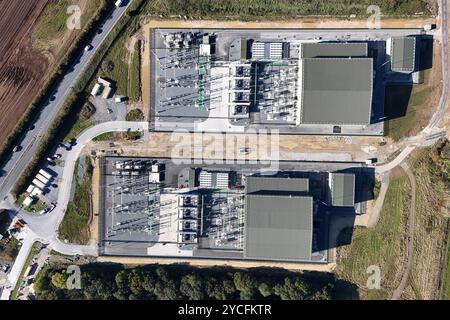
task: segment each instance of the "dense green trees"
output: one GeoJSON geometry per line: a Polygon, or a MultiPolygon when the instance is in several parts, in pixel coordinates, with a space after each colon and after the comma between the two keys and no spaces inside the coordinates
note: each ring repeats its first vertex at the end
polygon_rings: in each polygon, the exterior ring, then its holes
{"type": "Polygon", "coordinates": [[[35,288],[38,299],[97,299],[101,300],[112,299],[124,300],[143,299],[157,299],[164,300],[187,299],[191,300],[214,299],[220,300],[229,299],[316,299],[320,300],[329,299],[333,296],[335,289],[335,284],[342,281],[336,279],[333,275],[324,273],[312,278],[306,273],[295,273],[277,270],[271,271],[257,269],[246,271],[220,268],[204,269],[182,266],[149,266],[141,268],[125,268],[117,266],[95,264],[81,266],[82,289],[78,290],[66,290],[66,283],[67,276],[63,267],[47,268],[40,272],[35,283],[35,288]]]}

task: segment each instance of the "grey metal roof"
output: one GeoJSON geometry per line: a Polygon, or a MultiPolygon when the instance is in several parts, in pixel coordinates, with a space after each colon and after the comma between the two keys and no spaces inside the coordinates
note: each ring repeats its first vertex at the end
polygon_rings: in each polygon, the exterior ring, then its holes
{"type": "Polygon", "coordinates": [[[332,57],[367,57],[368,53],[368,43],[332,43],[320,42],[318,43],[302,43],[300,47],[300,58],[332,57]]]}
{"type": "Polygon", "coordinates": [[[331,173],[331,201],[333,206],[354,206],[355,192],[355,175],[348,173],[331,173]]]}
{"type": "Polygon", "coordinates": [[[393,37],[390,50],[391,62],[391,70],[398,72],[406,73],[410,73],[414,71],[415,67],[415,61],[416,41],[415,37],[393,37]]]}
{"type": "Polygon", "coordinates": [[[243,38],[237,38],[239,39],[234,39],[230,45],[229,52],[229,60],[231,61],[242,60],[246,60],[248,55],[247,48],[247,39],[243,38]]]}
{"type": "Polygon", "coordinates": [[[244,257],[251,259],[276,260],[295,260],[306,261],[311,259],[313,228],[313,201],[312,197],[306,196],[280,196],[252,194],[246,195],[246,211],[245,234],[244,257]]]}
{"type": "Polygon", "coordinates": [[[309,191],[309,179],[303,178],[297,178],[275,177],[254,176],[247,177],[246,186],[246,193],[268,193],[275,194],[284,193],[295,194],[304,193],[309,191]]]}
{"type": "Polygon", "coordinates": [[[301,102],[301,123],[310,124],[370,124],[372,101],[372,83],[373,63],[372,58],[307,58],[301,60],[302,76],[300,95],[301,102]]]}

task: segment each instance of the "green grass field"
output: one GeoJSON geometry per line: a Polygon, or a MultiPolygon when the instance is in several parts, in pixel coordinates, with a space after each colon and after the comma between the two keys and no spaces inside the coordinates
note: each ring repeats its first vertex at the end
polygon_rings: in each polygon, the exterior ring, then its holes
{"type": "Polygon", "coordinates": [[[134,52],[131,57],[129,65],[128,63],[129,53],[126,47],[126,41],[129,37],[131,33],[125,32],[118,37],[105,57],[103,61],[112,62],[113,67],[112,70],[104,70],[100,69],[97,76],[101,76],[114,81],[116,86],[116,94],[121,95],[128,96],[131,101],[140,101],[140,61],[139,46],[137,41],[134,52]]]}
{"type": "Polygon", "coordinates": [[[98,75],[114,81],[116,86],[116,94],[128,96],[128,65],[126,60],[127,58],[127,50],[125,46],[126,40],[126,33],[122,33],[115,41],[105,57],[103,61],[110,61],[114,64],[112,70],[99,70],[98,75]]]}
{"type": "Polygon", "coordinates": [[[394,282],[396,274],[401,266],[399,262],[399,257],[401,254],[401,243],[405,228],[405,219],[404,214],[408,209],[408,205],[410,189],[409,182],[406,176],[403,175],[392,180],[389,187],[382,210],[379,223],[374,229],[366,229],[358,228],[354,231],[351,243],[345,256],[341,262],[341,270],[338,274],[346,280],[356,283],[360,289],[362,297],[369,299],[385,299],[389,297],[394,286],[399,284],[394,282]],[[368,276],[366,272],[367,268],[372,265],[378,265],[381,269],[381,290],[369,290],[365,289],[368,276]]]}
{"type": "Polygon", "coordinates": [[[81,180],[75,173],[75,191],[73,199],[68,204],[66,212],[59,228],[59,234],[61,239],[67,239],[70,243],[85,244],[89,241],[88,223],[91,213],[91,203],[92,167],[89,157],[86,157],[84,174],[81,180]]]}
{"type": "Polygon", "coordinates": [[[367,16],[366,10],[369,5],[378,5],[384,16],[411,15],[417,12],[423,12],[425,16],[431,14],[426,1],[422,0],[404,0],[400,1],[382,0],[361,0],[357,1],[339,0],[330,0],[326,1],[318,0],[249,0],[245,1],[237,0],[217,0],[213,1],[207,0],[149,0],[146,4],[146,12],[156,15],[175,15],[200,17],[203,19],[218,19],[222,20],[227,19],[252,20],[261,19],[270,20],[300,16],[311,15],[346,15],[355,14],[363,16],[367,16]]]}
{"type": "Polygon", "coordinates": [[[439,141],[436,145],[422,150],[415,155],[412,163],[416,179],[417,188],[416,201],[415,232],[414,261],[410,277],[410,286],[418,288],[414,291],[416,299],[435,299],[439,283],[439,277],[443,278],[442,298],[450,299],[450,277],[450,267],[448,259],[448,244],[446,247],[446,228],[448,221],[448,211],[445,200],[450,196],[450,158],[445,158],[444,152],[439,152],[442,147],[439,141]],[[446,264],[440,265],[441,258],[447,256],[446,264]]]}
{"type": "MultiPolygon", "coordinates": [[[[67,21],[70,20],[70,17],[76,15],[73,10],[68,13],[68,7],[75,2],[71,0],[59,0],[55,1],[49,1],[47,5],[44,9],[37,23],[33,36],[34,45],[39,48],[43,48],[47,51],[59,52],[57,56],[60,57],[64,56],[65,52],[64,48],[71,45],[71,41],[69,40],[65,43],[61,44],[61,40],[67,30],[67,21]]],[[[82,30],[90,20],[97,12],[99,8],[104,6],[105,0],[88,0],[86,6],[86,7],[80,16],[80,30],[82,30]]],[[[74,36],[79,32],[75,29],[74,36]]]]}
{"type": "Polygon", "coordinates": [[[418,111],[420,107],[422,107],[427,100],[429,92],[428,87],[422,84],[423,85],[417,85],[412,87],[407,85],[392,85],[386,87],[386,101],[385,106],[386,110],[394,110],[399,108],[403,109],[402,105],[407,104],[406,112],[403,114],[398,114],[396,118],[386,121],[385,132],[386,130],[386,135],[397,141],[403,137],[407,136],[410,131],[416,129],[419,118],[418,111]]]}
{"type": "Polygon", "coordinates": [[[442,294],[441,299],[444,300],[450,300],[450,241],[448,241],[447,246],[446,258],[444,268],[443,281],[442,294]]]}
{"type": "Polygon", "coordinates": [[[43,42],[47,42],[55,39],[62,36],[67,29],[66,23],[68,18],[67,10],[68,6],[72,4],[72,2],[68,0],[60,0],[58,1],[50,1],[45,8],[42,14],[36,27],[35,36],[39,41],[43,42]]]}
{"type": "Polygon", "coordinates": [[[106,141],[112,139],[114,136],[114,132],[108,132],[101,134],[93,138],[92,140],[96,142],[101,141],[106,141]]]}

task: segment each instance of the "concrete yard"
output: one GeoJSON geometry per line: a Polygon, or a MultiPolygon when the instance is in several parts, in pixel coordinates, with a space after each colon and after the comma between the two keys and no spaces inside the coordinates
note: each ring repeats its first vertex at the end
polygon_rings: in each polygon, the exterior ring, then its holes
{"type": "MultiPolygon", "coordinates": [[[[365,211],[365,203],[368,198],[366,185],[373,177],[369,169],[364,169],[361,163],[343,162],[305,162],[281,161],[278,167],[271,170],[262,170],[258,162],[253,161],[201,164],[196,164],[187,159],[113,157],[109,156],[101,158],[100,167],[99,222],[100,238],[100,255],[109,256],[132,256],[173,257],[223,259],[243,260],[242,218],[240,208],[244,207],[244,176],[258,174],[269,175],[280,174],[284,177],[308,176],[313,186],[320,186],[325,176],[319,172],[353,172],[357,177],[356,197],[358,204],[354,209],[361,213],[365,211]],[[199,200],[201,204],[201,220],[189,220],[193,227],[199,230],[198,239],[193,243],[180,244],[179,232],[180,224],[180,195],[192,197],[195,201],[197,187],[190,172],[195,172],[196,176],[202,170],[209,172],[227,172],[228,179],[233,188],[212,190],[204,189],[199,200]],[[152,174],[139,166],[148,167],[156,164],[162,168],[161,182],[151,182],[152,174]],[[117,170],[118,165],[124,168],[122,163],[129,164],[130,171],[125,175],[123,169],[117,170]]],[[[329,215],[333,213],[324,207],[315,214],[315,226],[313,252],[311,258],[313,262],[326,262],[329,246],[327,232],[329,215]]],[[[316,196],[323,197],[323,191],[314,187],[311,191],[316,196]]]]}
{"type": "MultiPolygon", "coordinates": [[[[383,136],[384,94],[384,85],[396,76],[387,76],[383,71],[387,62],[385,54],[387,39],[396,36],[408,36],[422,34],[422,29],[372,29],[368,30],[320,29],[316,30],[304,29],[259,29],[250,27],[246,29],[227,29],[201,28],[201,21],[198,28],[182,29],[183,23],[162,23],[160,28],[156,21],[144,28],[147,39],[144,60],[145,76],[149,78],[143,81],[144,102],[151,105],[149,118],[151,130],[160,131],[186,130],[192,132],[215,132],[244,133],[247,129],[260,130],[278,130],[278,134],[352,135],[383,136]],[[297,124],[284,120],[267,120],[266,115],[256,109],[257,106],[250,106],[250,118],[230,118],[227,109],[230,102],[228,84],[231,78],[227,70],[229,49],[238,38],[253,39],[252,41],[267,41],[289,43],[289,57],[280,61],[284,65],[292,67],[295,74],[298,62],[298,47],[301,43],[330,41],[335,43],[362,42],[369,44],[369,55],[374,60],[373,73],[374,78],[371,117],[370,124],[309,124],[305,123],[297,124]],[[186,47],[168,48],[165,36],[172,34],[176,35],[184,32],[192,34],[194,44],[186,47]],[[195,39],[206,34],[213,35],[214,57],[205,56],[200,53],[195,39]],[[209,71],[204,75],[203,67],[209,71]]],[[[405,76],[403,81],[410,81],[405,76]]],[[[294,92],[293,99],[297,99],[294,92]]],[[[272,71],[268,74],[280,71],[272,71]]],[[[251,71],[256,73],[263,71],[251,71]]]]}

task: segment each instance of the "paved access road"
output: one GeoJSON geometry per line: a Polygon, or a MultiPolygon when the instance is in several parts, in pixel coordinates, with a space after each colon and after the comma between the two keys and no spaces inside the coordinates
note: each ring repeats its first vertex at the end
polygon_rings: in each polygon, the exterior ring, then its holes
{"type": "Polygon", "coordinates": [[[449,23],[450,17],[449,4],[447,0],[441,0],[439,7],[440,8],[441,24],[440,28],[442,43],[442,53],[443,91],[436,111],[433,115],[428,124],[417,136],[410,139],[410,141],[416,140],[415,143],[405,147],[397,157],[388,163],[374,167],[377,173],[383,173],[391,170],[398,165],[400,165],[417,146],[425,146],[429,144],[428,136],[435,131],[440,120],[441,120],[445,113],[446,108],[449,102],[450,78],[449,47],[449,23]]]}
{"type": "Polygon", "coordinates": [[[97,32],[90,42],[93,47],[90,51],[84,51],[76,60],[71,67],[70,71],[65,75],[49,99],[45,101],[40,112],[33,123],[34,128],[25,133],[20,143],[21,150],[12,154],[4,166],[0,170],[3,174],[0,178],[0,200],[6,199],[5,198],[18,178],[30,162],[38,146],[41,139],[45,134],[51,124],[59,111],[72,88],[97,50],[133,0],[129,0],[126,5],[118,8],[114,7],[114,9],[105,20],[101,28],[102,31],[99,35],[97,32]]]}
{"type": "MultiPolygon", "coordinates": [[[[86,144],[90,142],[93,138],[103,133],[110,132],[122,132],[130,130],[134,131],[141,130],[148,130],[149,122],[136,122],[116,121],[114,122],[106,122],[87,129],[77,139],[77,143],[67,155],[59,189],[58,196],[57,205],[53,211],[48,214],[40,216],[32,215],[24,213],[19,213],[17,218],[21,218],[27,223],[24,233],[24,240],[22,246],[9,274],[7,279],[7,283],[2,293],[1,300],[5,300],[9,299],[10,294],[17,282],[24,264],[34,242],[39,241],[48,244],[50,248],[63,254],[72,255],[97,255],[98,249],[96,245],[92,246],[88,246],[68,244],[63,242],[58,239],[58,228],[64,216],[70,196],[76,161],[86,144]]],[[[15,205],[3,200],[2,206],[10,207],[15,205]]]]}
{"type": "MultiPolygon", "coordinates": [[[[96,247],[65,244],[58,240],[57,235],[58,226],[64,215],[69,198],[75,163],[84,145],[94,137],[102,133],[112,131],[125,131],[129,128],[132,130],[148,130],[148,122],[107,122],[91,128],[82,133],[78,139],[78,143],[75,148],[71,151],[67,158],[63,173],[63,177],[58,196],[58,205],[53,212],[45,216],[40,217],[27,215],[26,220],[30,232],[24,241],[26,244],[19,254],[20,258],[17,259],[12,268],[11,275],[8,279],[10,283],[8,287],[13,288],[16,282],[24,263],[23,257],[27,257],[32,242],[39,240],[49,244],[58,251],[68,254],[95,254],[97,249],[96,247]]],[[[448,64],[448,3],[442,0],[441,5],[442,26],[441,27],[442,37],[443,65],[445,70],[443,82],[443,93],[436,113],[425,130],[415,138],[414,145],[407,145],[397,157],[393,161],[376,167],[378,173],[388,172],[396,166],[402,163],[417,145],[428,143],[426,134],[433,131],[444,112],[447,103],[449,86],[448,64]]],[[[13,163],[17,165],[10,168],[15,179],[18,175],[17,167],[27,162],[23,159],[27,153],[32,154],[36,146],[35,142],[45,130],[45,126],[41,124],[39,133],[36,137],[36,133],[26,135],[33,141],[23,149],[25,150],[14,156],[21,157],[13,163]]],[[[11,171],[5,179],[0,177],[0,200],[10,191],[11,182],[7,180],[11,175],[11,171]]],[[[8,299],[9,295],[8,291],[4,290],[5,294],[2,294],[2,299],[8,299]]],[[[59,101],[59,106],[62,102],[62,93],[58,101],[56,98],[54,102],[59,101]]],[[[66,95],[70,85],[66,89],[66,95]]],[[[62,91],[58,88],[58,93],[62,91]]],[[[104,26],[104,32],[107,30],[104,26]]]]}

